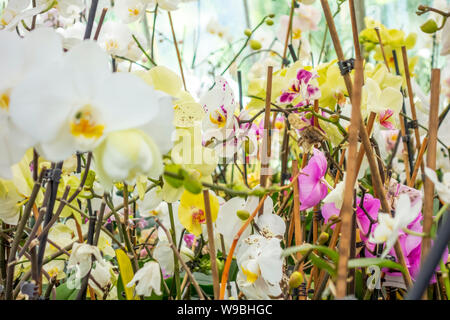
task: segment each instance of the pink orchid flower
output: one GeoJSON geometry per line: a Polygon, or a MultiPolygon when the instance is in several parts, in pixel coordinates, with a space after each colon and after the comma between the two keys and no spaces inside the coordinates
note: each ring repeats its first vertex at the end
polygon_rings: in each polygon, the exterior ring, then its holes
{"type": "MultiPolygon", "coordinates": [[[[365,194],[363,204],[362,206],[367,213],[367,215],[361,207],[361,200],[358,196],[357,201],[357,212],[356,210],[358,228],[361,230],[360,235],[362,241],[367,242],[369,233],[373,231],[376,224],[372,224],[371,228],[371,221],[376,221],[380,207],[380,200],[376,198],[369,194],[365,194]],[[369,219],[368,214],[370,217],[369,219]]],[[[332,215],[340,216],[340,210],[335,207],[334,203],[326,203],[322,208],[322,215],[324,220],[326,224],[332,215]]],[[[334,225],[330,228],[334,229],[334,225]]]]}
{"type": "Polygon", "coordinates": [[[314,154],[309,161],[307,166],[302,171],[298,178],[299,188],[300,210],[305,210],[313,207],[326,197],[328,190],[327,184],[323,181],[327,170],[327,161],[324,154],[320,151],[314,148],[314,154]]]}
{"type": "Polygon", "coordinates": [[[395,129],[395,127],[393,123],[390,121],[392,121],[392,117],[394,114],[394,112],[392,110],[388,109],[379,114],[379,119],[380,125],[388,129],[395,129]]]}

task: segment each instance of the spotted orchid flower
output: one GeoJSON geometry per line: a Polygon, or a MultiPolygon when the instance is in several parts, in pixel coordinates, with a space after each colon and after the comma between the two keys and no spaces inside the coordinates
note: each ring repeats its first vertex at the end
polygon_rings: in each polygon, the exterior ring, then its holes
{"type": "Polygon", "coordinates": [[[313,81],[317,78],[317,75],[312,72],[305,69],[300,69],[297,73],[296,80],[295,78],[288,90],[283,92],[279,99],[278,99],[281,104],[287,104],[291,103],[298,98],[300,98],[299,103],[305,103],[309,104],[309,102],[320,98],[321,94],[318,86],[317,81],[313,81]]]}
{"type": "Polygon", "coordinates": [[[242,240],[237,250],[237,263],[239,267],[239,271],[237,277],[237,284],[240,290],[250,299],[273,299],[279,296],[281,293],[280,283],[282,279],[283,269],[283,260],[281,257],[282,250],[280,246],[280,240],[275,238],[268,238],[258,235],[252,235],[242,240]]]}
{"type": "Polygon", "coordinates": [[[236,100],[233,91],[227,81],[222,77],[216,77],[214,87],[200,98],[200,103],[203,107],[206,114],[202,123],[204,133],[205,132],[210,136],[216,137],[221,141],[226,140],[233,132],[233,126],[236,120],[234,114],[236,107],[236,100]]]}

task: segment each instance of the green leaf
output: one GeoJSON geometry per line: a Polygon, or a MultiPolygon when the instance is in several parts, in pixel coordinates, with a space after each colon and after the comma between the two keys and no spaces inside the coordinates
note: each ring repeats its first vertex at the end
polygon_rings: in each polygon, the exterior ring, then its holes
{"type": "Polygon", "coordinates": [[[360,258],[358,259],[352,259],[348,261],[348,268],[353,268],[368,267],[374,265],[376,265],[382,268],[384,267],[394,269],[396,269],[404,273],[407,271],[399,264],[387,259],[377,258],[360,258]]]}
{"type": "Polygon", "coordinates": [[[284,250],[281,257],[285,257],[298,252],[305,254],[309,251],[312,250],[316,250],[328,256],[336,265],[339,258],[339,254],[335,251],[325,246],[314,245],[308,244],[304,244],[299,246],[290,247],[284,250]]]}
{"type": "Polygon", "coordinates": [[[323,269],[325,270],[332,276],[336,275],[336,271],[334,267],[329,263],[315,254],[316,253],[311,253],[310,256],[312,263],[318,267],[319,269],[323,269]]]}
{"type": "Polygon", "coordinates": [[[57,287],[56,288],[56,300],[75,300],[79,290],[75,288],[71,289],[70,290],[67,286],[67,283],[63,283],[57,287]]]}

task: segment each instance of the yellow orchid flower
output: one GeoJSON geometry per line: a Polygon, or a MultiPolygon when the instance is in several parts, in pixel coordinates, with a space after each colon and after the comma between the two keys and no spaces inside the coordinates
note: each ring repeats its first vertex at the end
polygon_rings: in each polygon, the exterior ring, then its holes
{"type": "MultiPolygon", "coordinates": [[[[205,207],[203,193],[197,194],[193,194],[188,191],[184,191],[181,197],[180,201],[180,205],[178,209],[178,216],[181,223],[186,229],[189,232],[198,237],[202,232],[201,224],[206,223],[205,207]]],[[[212,223],[216,220],[218,214],[219,208],[219,202],[216,196],[210,193],[210,203],[212,223]]]]}
{"type": "Polygon", "coordinates": [[[319,105],[323,108],[328,108],[334,110],[337,104],[342,106],[346,103],[346,98],[348,95],[347,89],[345,85],[344,79],[340,72],[339,68],[337,64],[337,60],[333,60],[333,61],[324,65],[319,66],[318,70],[319,78],[319,87],[322,94],[319,100],[319,105]]]}

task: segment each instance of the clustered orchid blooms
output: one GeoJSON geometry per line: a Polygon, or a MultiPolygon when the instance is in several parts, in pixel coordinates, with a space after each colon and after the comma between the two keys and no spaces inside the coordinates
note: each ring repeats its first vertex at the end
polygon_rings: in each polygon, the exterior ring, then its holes
{"type": "Polygon", "coordinates": [[[330,7],[327,1],[303,0],[278,1],[269,7],[264,1],[242,2],[246,20],[240,21],[235,6],[215,0],[207,3],[194,0],[0,0],[0,300],[339,300],[343,299],[378,300],[410,299],[418,291],[443,300],[450,298],[448,248],[441,245],[446,236],[450,197],[449,125],[450,69],[447,31],[450,7],[441,1],[418,8],[417,16],[430,15],[423,26],[380,20],[376,14],[364,18],[351,1],[337,1],[330,7]],[[397,23],[410,29],[387,28],[397,23]],[[333,25],[337,16],[346,26],[333,25]],[[364,49],[360,57],[356,45],[364,49]],[[434,67],[443,66],[441,75],[434,67]]]}

